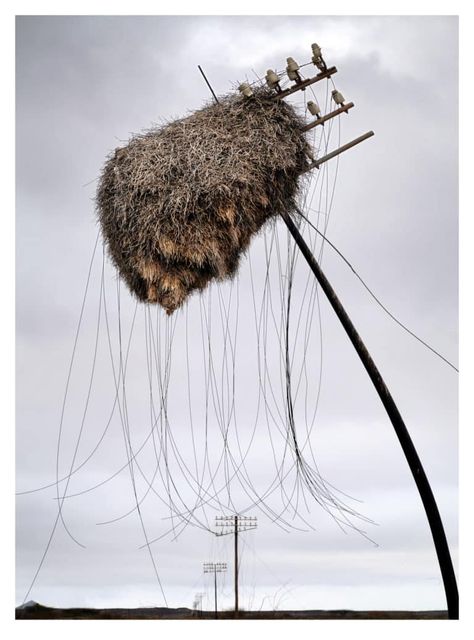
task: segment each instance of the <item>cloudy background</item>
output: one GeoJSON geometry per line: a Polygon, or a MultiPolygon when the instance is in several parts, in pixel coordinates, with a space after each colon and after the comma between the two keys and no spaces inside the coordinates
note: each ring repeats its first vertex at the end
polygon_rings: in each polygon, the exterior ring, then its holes
{"type": "MultiPolygon", "coordinates": [[[[22,492],[54,482],[61,406],[88,269],[97,233],[93,201],[97,178],[107,154],[130,135],[156,122],[181,116],[210,99],[196,66],[201,63],[218,94],[231,90],[235,82],[271,67],[282,68],[288,55],[307,62],[311,42],[318,41],[328,62],[339,67],[334,83],[357,108],[341,120],[341,143],[372,128],[377,136],[344,156],[340,163],[327,234],[384,302],[403,322],[457,365],[457,168],[457,19],[452,17],[23,17],[17,19],[17,491],[22,492]]],[[[321,387],[312,445],[321,474],[340,489],[364,502],[355,507],[378,524],[364,529],[377,546],[355,532],[342,532],[314,502],[299,501],[298,510],[316,530],[284,532],[232,486],[236,508],[258,517],[258,529],[243,538],[241,605],[247,608],[445,608],[444,594],[426,517],[393,430],[347,338],[321,298],[322,353],[319,341],[319,316],[314,320],[308,352],[307,404],[314,410],[317,387],[321,387]]],[[[117,518],[134,508],[128,469],[111,482],[80,497],[65,500],[64,514],[69,533],[59,525],[28,598],[54,606],[151,606],[165,603],[147,551],[138,548],[145,540],[136,511],[114,524],[99,526],[95,523],[117,518]]],[[[323,265],[384,375],[415,442],[437,498],[455,563],[457,559],[457,374],[393,323],[375,304],[347,267],[326,248],[323,265]]],[[[236,368],[236,414],[243,443],[251,441],[252,421],[259,423],[246,466],[256,487],[264,487],[276,473],[264,426],[255,410],[256,358],[255,324],[250,293],[250,265],[257,289],[264,279],[264,238],[259,238],[243,261],[238,283],[222,288],[222,296],[240,296],[236,368]]],[[[232,541],[190,526],[175,540],[168,536],[151,547],[168,605],[191,606],[196,592],[205,593],[204,605],[212,608],[212,583],[202,572],[202,561],[228,561],[229,573],[219,586],[221,606],[232,606],[232,541]]],[[[169,399],[172,426],[183,457],[192,462],[185,385],[184,324],[190,324],[195,429],[199,464],[203,459],[203,405],[199,398],[204,368],[201,339],[201,300],[195,299],[177,316],[169,399]]],[[[17,497],[17,604],[22,602],[34,578],[57,516],[56,487],[17,497]]],[[[93,356],[100,285],[101,248],[95,259],[61,439],[60,476],[68,472],[79,433],[93,356]]],[[[83,460],[102,434],[114,397],[113,378],[102,326],[92,397],[77,459],[83,460]]],[[[145,376],[144,316],[140,309],[131,358],[127,395],[134,448],[151,429],[145,376]]],[[[120,424],[116,420],[96,456],[72,478],[67,493],[80,492],[109,477],[126,462],[120,424]]],[[[169,510],[154,494],[143,501],[143,517],[151,540],[169,529],[169,510]]],[[[218,425],[211,420],[208,435],[211,461],[223,444],[218,425]]],[[[121,298],[125,336],[135,307],[123,288],[121,298]]],[[[295,295],[303,296],[308,272],[300,262],[296,272],[295,295]]],[[[114,272],[107,268],[105,277],[114,327],[114,272]]],[[[174,470],[178,491],[192,504],[184,476],[174,470]]],[[[220,511],[211,506],[199,516],[211,524],[220,511]]],[[[277,351],[276,335],[269,330],[269,350],[277,351]]],[[[153,457],[147,451],[148,474],[153,475],[153,457]]],[[[338,144],[338,132],[334,129],[330,149],[338,144]]],[[[213,293],[213,314],[218,306],[217,287],[213,293]]],[[[335,178],[334,167],[327,173],[328,185],[335,178]]],[[[155,483],[166,501],[162,480],[155,483]]],[[[219,352],[219,330],[212,335],[219,352]]],[[[321,205],[328,218],[327,196],[321,205]]],[[[280,376],[276,362],[271,375],[280,376]]]]}

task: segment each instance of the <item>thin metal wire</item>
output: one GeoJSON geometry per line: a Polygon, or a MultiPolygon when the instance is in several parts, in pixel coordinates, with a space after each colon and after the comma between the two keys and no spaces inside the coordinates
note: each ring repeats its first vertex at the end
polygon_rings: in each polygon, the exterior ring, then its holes
{"type": "Polygon", "coordinates": [[[433,347],[431,346],[412,331],[393,314],[388,309],[374,293],[369,287],[356,270],[337,247],[304,215],[300,209],[297,209],[298,213],[324,240],[343,260],[351,270],[371,296],[390,318],[395,321],[398,325],[419,342],[442,360],[458,373],[459,373],[459,369],[433,347]]]}

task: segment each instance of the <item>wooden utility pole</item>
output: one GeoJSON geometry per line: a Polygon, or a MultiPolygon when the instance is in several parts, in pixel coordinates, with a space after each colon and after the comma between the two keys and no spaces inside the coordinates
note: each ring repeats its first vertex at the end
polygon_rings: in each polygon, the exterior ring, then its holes
{"type": "Polygon", "coordinates": [[[290,232],[343,326],[363,364],[384,406],[395,430],[416,484],[427,516],[433,539],[443,580],[447,602],[449,619],[459,619],[459,598],[455,574],[444,529],[435,498],[420,459],[399,411],[382,377],[361,337],[352,322],[335,292],[289,214],[281,213],[282,217],[290,232]]]}
{"type": "Polygon", "coordinates": [[[234,537],[234,574],[235,610],[235,617],[238,617],[239,606],[238,591],[238,574],[239,570],[238,549],[238,533],[250,530],[257,528],[256,517],[241,516],[237,514],[233,516],[216,516],[216,527],[222,527],[221,531],[216,532],[216,536],[228,535],[233,533],[234,537]]]}
{"type": "Polygon", "coordinates": [[[195,593],[195,598],[193,603],[193,607],[198,617],[202,617],[202,600],[205,594],[201,593],[195,593]]]}
{"type": "MultiPolygon", "coordinates": [[[[358,354],[385,408],[394,428],[418,489],[427,517],[436,550],[446,596],[449,619],[459,619],[459,598],[456,579],[445,532],[435,498],[417,452],[399,411],[383,379],[363,341],[312,253],[289,214],[283,212],[281,215],[290,232],[323,290],[358,354]]],[[[369,131],[308,165],[304,172],[319,168],[323,164],[374,135],[373,131],[369,131]]],[[[343,110],[348,110],[350,102],[330,114],[319,118],[303,128],[303,132],[321,124],[343,110]]],[[[273,96],[273,100],[280,100],[295,91],[306,88],[297,80],[292,88],[286,92],[278,92],[273,96]]],[[[327,69],[330,75],[335,72],[335,68],[327,69]]],[[[342,95],[337,101],[334,97],[336,104],[341,104],[342,95]]],[[[312,80],[325,75],[321,73],[312,80]]]]}
{"type": "Polygon", "coordinates": [[[215,619],[219,618],[218,617],[217,594],[217,573],[221,572],[225,572],[227,569],[227,563],[204,563],[203,567],[204,569],[204,573],[214,573],[214,591],[215,613],[215,619]]]}
{"type": "MultiPolygon", "coordinates": [[[[443,525],[433,493],[417,452],[399,411],[383,379],[363,341],[297,227],[288,213],[281,213],[282,218],[317,279],[358,354],[389,416],[415,481],[427,516],[437,555],[445,590],[449,619],[459,619],[459,598],[455,574],[443,525]]],[[[321,55],[321,49],[316,43],[312,45],[313,54],[312,62],[321,71],[316,76],[303,80],[297,72],[294,78],[290,75],[291,67],[287,66],[287,76],[295,83],[282,91],[277,83],[267,74],[267,84],[276,91],[272,96],[272,100],[279,101],[300,90],[304,91],[307,87],[336,73],[337,69],[333,67],[328,68],[321,55]]],[[[320,158],[308,164],[303,173],[320,167],[324,163],[373,136],[373,131],[369,131],[320,158]]],[[[344,97],[336,90],[332,93],[335,105],[342,105],[338,109],[315,120],[302,128],[303,133],[348,110],[353,107],[353,103],[344,104],[344,97]]],[[[236,572],[236,615],[238,610],[237,577],[236,572]]],[[[250,93],[242,92],[251,100],[253,93],[250,89],[250,93]]],[[[300,68],[293,59],[288,58],[296,68],[300,68]]],[[[235,553],[237,559],[237,534],[236,532],[235,553]]],[[[214,99],[218,101],[213,91],[214,99]]],[[[236,531],[238,525],[234,523],[236,531]]]]}
{"type": "Polygon", "coordinates": [[[236,616],[238,613],[239,604],[238,601],[238,517],[236,514],[234,517],[234,581],[235,603],[235,610],[236,616]]]}

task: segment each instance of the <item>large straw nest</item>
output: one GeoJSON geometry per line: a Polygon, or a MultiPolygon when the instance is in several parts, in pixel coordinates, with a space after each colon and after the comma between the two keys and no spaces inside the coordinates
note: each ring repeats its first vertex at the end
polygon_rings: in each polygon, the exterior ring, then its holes
{"type": "Polygon", "coordinates": [[[241,256],[264,223],[281,212],[290,212],[295,208],[299,177],[306,164],[308,147],[301,129],[303,123],[289,103],[272,100],[267,90],[259,89],[251,99],[236,95],[230,95],[181,119],[132,137],[126,146],[116,149],[106,162],[100,181],[97,197],[98,216],[110,256],[132,292],[141,300],[158,303],[171,314],[194,290],[201,290],[213,279],[227,279],[235,273],[241,256]]]}

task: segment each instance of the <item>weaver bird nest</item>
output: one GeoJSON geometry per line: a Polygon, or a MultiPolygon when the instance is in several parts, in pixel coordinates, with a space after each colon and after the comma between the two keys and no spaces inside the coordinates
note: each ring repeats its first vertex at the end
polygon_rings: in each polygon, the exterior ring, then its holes
{"type": "Polygon", "coordinates": [[[107,161],[100,179],[97,198],[98,217],[109,253],[121,276],[139,300],[160,304],[169,314],[179,307],[193,291],[204,289],[212,279],[222,280],[233,276],[252,238],[266,222],[283,212],[292,212],[296,204],[299,176],[307,165],[308,144],[301,129],[304,123],[289,104],[272,98],[268,91],[260,89],[249,99],[235,94],[224,97],[219,103],[209,105],[184,118],[135,136],[123,147],[117,148],[107,161]]]}

